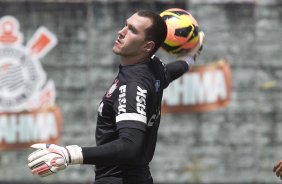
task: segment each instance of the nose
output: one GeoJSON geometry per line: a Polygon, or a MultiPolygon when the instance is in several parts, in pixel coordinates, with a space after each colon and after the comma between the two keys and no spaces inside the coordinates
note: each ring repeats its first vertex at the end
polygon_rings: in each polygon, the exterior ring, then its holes
{"type": "Polygon", "coordinates": [[[124,38],[128,30],[127,26],[123,27],[118,33],[119,37],[124,38]]]}

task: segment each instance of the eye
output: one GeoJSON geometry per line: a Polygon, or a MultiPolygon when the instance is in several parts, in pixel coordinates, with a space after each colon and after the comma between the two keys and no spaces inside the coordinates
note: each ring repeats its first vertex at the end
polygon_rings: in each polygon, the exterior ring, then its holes
{"type": "Polygon", "coordinates": [[[134,27],[130,25],[128,25],[128,29],[135,34],[139,33],[138,32],[135,27],[134,27]]]}

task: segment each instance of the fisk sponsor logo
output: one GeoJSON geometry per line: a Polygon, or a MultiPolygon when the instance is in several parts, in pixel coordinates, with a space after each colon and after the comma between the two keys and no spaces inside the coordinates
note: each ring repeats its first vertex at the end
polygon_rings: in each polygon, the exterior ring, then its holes
{"type": "Polygon", "coordinates": [[[145,116],[146,116],[146,100],[147,90],[143,90],[141,87],[137,86],[137,90],[136,101],[137,103],[136,104],[137,112],[145,116]]]}

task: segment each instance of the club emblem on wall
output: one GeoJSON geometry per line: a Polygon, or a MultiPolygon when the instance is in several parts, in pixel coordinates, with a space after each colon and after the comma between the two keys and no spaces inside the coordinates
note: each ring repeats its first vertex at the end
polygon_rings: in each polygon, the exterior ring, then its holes
{"type": "Polygon", "coordinates": [[[61,122],[60,111],[58,107],[55,103],[55,86],[53,81],[47,78],[47,74],[42,67],[40,59],[44,57],[50,50],[56,46],[57,42],[56,36],[43,26],[38,28],[26,45],[23,45],[23,35],[20,31],[20,25],[17,19],[12,16],[5,16],[0,19],[0,126],[1,130],[0,135],[0,150],[6,149],[26,147],[31,143],[40,141],[49,142],[56,142],[59,138],[59,132],[61,128],[61,122]]]}

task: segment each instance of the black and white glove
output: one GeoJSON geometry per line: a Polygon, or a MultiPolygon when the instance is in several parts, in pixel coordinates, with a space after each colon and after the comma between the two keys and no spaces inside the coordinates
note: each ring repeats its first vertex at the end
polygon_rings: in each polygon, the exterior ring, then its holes
{"type": "Polygon", "coordinates": [[[60,171],[65,169],[68,165],[80,164],[84,163],[83,162],[82,148],[76,145],[72,145],[64,147],[59,146],[54,144],[34,144],[30,147],[37,150],[35,151],[28,156],[28,166],[31,170],[32,174],[36,174],[42,177],[45,177],[56,173],[60,171]]]}
{"type": "Polygon", "coordinates": [[[199,34],[199,41],[197,46],[187,52],[182,52],[178,54],[178,59],[186,61],[186,62],[189,66],[189,68],[193,65],[194,65],[195,62],[197,58],[200,54],[202,50],[204,42],[205,36],[204,32],[202,31],[201,31],[197,34],[199,34]]]}

